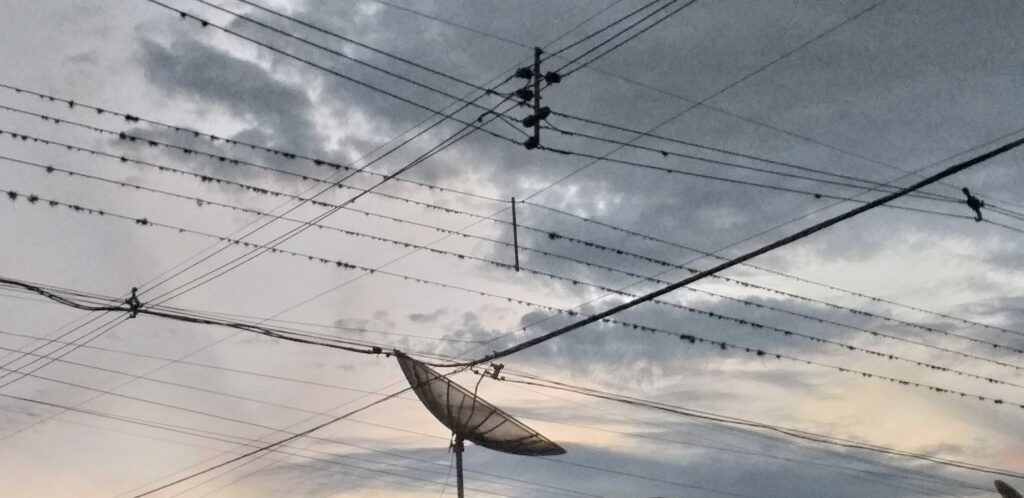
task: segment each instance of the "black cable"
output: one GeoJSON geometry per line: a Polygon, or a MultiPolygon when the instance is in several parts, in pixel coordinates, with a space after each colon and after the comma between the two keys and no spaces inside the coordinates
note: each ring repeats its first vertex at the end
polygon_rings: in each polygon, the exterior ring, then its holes
{"type": "Polygon", "coordinates": [[[714,422],[775,431],[787,436],[818,443],[842,447],[876,452],[898,457],[918,459],[945,466],[1009,477],[1024,478],[1024,473],[942,458],[866,443],[795,429],[723,415],[705,411],[686,408],[624,395],[610,393],[590,388],[586,388],[534,376],[527,376],[540,381],[526,381],[511,379],[507,378],[501,379],[508,382],[520,383],[569,392],[644,408],[648,408],[672,414],[714,422]]]}
{"type": "MultiPolygon", "coordinates": [[[[353,62],[362,66],[367,67],[407,83],[430,91],[454,100],[460,103],[465,103],[478,109],[490,112],[488,108],[476,103],[477,99],[469,100],[432,86],[358,59],[342,52],[306,39],[294,34],[243,14],[212,3],[207,0],[193,0],[197,2],[255,25],[272,32],[306,45],[313,47],[330,54],[353,62]]],[[[473,84],[468,84],[475,89],[481,90],[487,95],[499,95],[494,89],[486,88],[473,84]]],[[[284,14],[273,12],[277,15],[309,27],[310,25],[289,17],[284,14]]],[[[237,0],[247,4],[246,0],[237,0]]],[[[442,73],[430,70],[436,74],[442,73]]],[[[440,111],[433,111],[436,115],[440,111]]],[[[468,124],[462,120],[462,124],[468,124]]],[[[325,29],[320,31],[326,33],[325,29]]]]}
{"type": "MultiPolygon", "coordinates": [[[[91,131],[116,136],[123,140],[180,151],[187,155],[197,154],[216,160],[220,164],[244,165],[334,187],[355,189],[365,193],[370,189],[359,189],[348,185],[343,182],[355,174],[364,173],[366,168],[387,156],[390,151],[338,181],[329,181],[254,162],[203,152],[190,148],[171,144],[68,120],[64,120],[46,115],[7,106],[0,105],[0,110],[38,117],[53,124],[65,123],[91,131]]],[[[632,161],[611,158],[607,155],[599,156],[584,152],[570,151],[542,146],[538,148],[565,155],[572,155],[619,164],[666,173],[700,178],[708,180],[768,189],[781,192],[811,196],[817,199],[846,199],[840,196],[813,191],[682,170],[632,161]]],[[[197,174],[178,169],[165,167],[151,162],[135,160],[124,155],[118,155],[11,131],[6,131],[12,138],[35,141],[43,144],[60,146],[73,151],[79,151],[111,158],[199,177],[205,180],[234,184],[239,183],[221,178],[197,174]]],[[[974,217],[906,206],[887,205],[890,208],[965,219],[974,217]]],[[[704,161],[785,176],[793,175],[710,159],[695,158],[704,161]]],[[[427,131],[423,131],[395,147],[392,151],[403,146],[427,131]]],[[[487,197],[450,189],[446,190],[479,198],[487,197]]],[[[410,201],[405,198],[388,194],[372,193],[376,195],[410,201]]],[[[827,183],[838,183],[825,180],[800,177],[805,180],[827,183]]],[[[858,188],[863,186],[842,183],[845,187],[858,188]]],[[[254,192],[267,189],[247,187],[254,192]]],[[[388,175],[381,174],[382,181],[387,181],[388,175]]],[[[428,184],[420,184],[427,188],[437,188],[428,184]]],[[[495,197],[486,199],[498,201],[495,197]]],[[[0,130],[1,135],[7,130],[0,130]]]]}
{"type": "Polygon", "coordinates": [[[693,283],[783,246],[787,245],[836,224],[903,196],[922,187],[926,186],[1016,148],[1024,144],[1024,138],[1020,138],[988,152],[944,169],[894,193],[888,194],[868,203],[825,220],[767,245],[761,247],[672,284],[601,312],[543,335],[487,355],[477,360],[455,364],[450,366],[471,366],[507,356],[548,341],[577,329],[671,292],[676,289],[693,283]]]}
{"type": "MultiPolygon", "coordinates": [[[[652,0],[644,4],[612,22],[596,30],[574,42],[559,49],[551,53],[547,56],[542,61],[559,55],[582,43],[584,43],[592,38],[601,34],[606,31],[627,20],[642,11],[663,0],[652,0]]],[[[608,4],[610,8],[614,4],[608,4]]]]}
{"type": "MultiPolygon", "coordinates": [[[[832,344],[851,351],[855,351],[878,357],[907,362],[917,366],[961,375],[992,383],[1011,385],[1015,384],[988,377],[856,346],[802,333],[767,325],[750,320],[738,318],[687,306],[670,301],[654,300],[655,303],[721,320],[727,320],[759,330],[775,332],[791,337],[798,337],[814,342],[832,344]]],[[[843,327],[872,336],[911,344],[1019,370],[1024,368],[1016,365],[877,331],[849,325],[746,300],[733,298],[712,292],[693,289],[688,290],[730,300],[746,305],[772,310],[820,323],[843,327]]],[[[470,260],[505,269],[520,271],[574,285],[583,285],[609,293],[631,298],[638,297],[634,294],[617,289],[523,266],[516,269],[513,265],[481,257],[450,251],[430,249],[433,253],[452,257],[463,261],[470,260]]],[[[407,248],[428,249],[424,246],[325,225],[314,224],[313,226],[339,232],[345,235],[363,238],[407,248]]],[[[1024,350],[945,331],[926,328],[924,330],[962,339],[995,348],[1024,354],[1024,350]]],[[[672,282],[569,258],[563,258],[568,260],[664,285],[672,282]]],[[[190,200],[195,199],[204,204],[219,205],[223,204],[192,197],[185,197],[190,200]]],[[[139,219],[115,213],[106,213],[127,220],[139,219]]],[[[182,230],[182,228],[148,221],[166,228],[182,230]]],[[[723,277],[715,277],[742,285],[746,283],[723,277]]],[[[263,212],[241,208],[234,208],[259,214],[263,212]]],[[[538,251],[546,255],[559,256],[542,251],[538,251]]],[[[685,268],[694,274],[698,270],[685,268]]],[[[40,199],[46,203],[50,199],[40,199]]],[[[866,316],[870,313],[860,312],[866,316]]],[[[1,155],[0,159],[8,159],[1,155]]]]}
{"type": "MultiPolygon", "coordinates": [[[[979,468],[973,468],[971,469],[976,469],[976,470],[979,468]]],[[[791,435],[792,435],[792,434],[791,433],[791,435]]],[[[904,456],[905,456],[905,455],[904,454],[904,456]]],[[[965,466],[965,468],[966,468],[966,467],[965,466]]]]}
{"type": "MultiPolygon", "coordinates": [[[[667,334],[693,344],[700,343],[719,347],[724,350],[738,350],[761,357],[772,357],[829,369],[862,377],[876,379],[908,387],[925,388],[936,393],[957,395],[981,401],[1024,408],[1024,404],[1007,402],[1000,398],[993,398],[965,392],[838,366],[791,356],[704,338],[691,334],[683,334],[606,318],[602,318],[602,322],[620,325],[628,330],[667,334]]],[[[201,315],[159,311],[148,308],[137,312],[180,321],[223,326],[306,344],[327,346],[365,354],[388,354],[379,347],[375,347],[369,350],[353,348],[301,338],[278,329],[272,329],[258,325],[227,320],[205,318],[201,315]]],[[[45,296],[54,295],[41,286],[0,277],[0,284],[23,288],[45,296]]],[[[441,363],[428,360],[420,360],[427,365],[468,367],[484,361],[480,360],[455,363],[448,359],[441,363]]],[[[419,282],[427,282],[447,288],[464,290],[481,295],[500,297],[492,294],[414,278],[404,277],[419,282]]],[[[509,301],[526,304],[556,311],[559,309],[508,298],[504,298],[509,301]]],[[[488,357],[498,357],[508,349],[493,353],[488,357]]],[[[73,306],[81,308],[92,308],[75,302],[73,306]]],[[[570,317],[581,313],[569,312],[570,317]]],[[[590,315],[590,319],[597,315],[590,315]]]]}
{"type": "MultiPolygon", "coordinates": [[[[264,146],[253,143],[201,132],[193,128],[171,124],[142,116],[120,112],[14,86],[0,83],[0,88],[19,93],[24,93],[38,97],[43,100],[68,104],[71,109],[90,109],[101,115],[108,114],[120,117],[131,123],[141,122],[198,138],[204,138],[214,144],[221,143],[247,148],[254,151],[260,151],[287,159],[302,159],[316,166],[348,171],[354,169],[349,165],[282,149],[264,146]]],[[[204,153],[194,149],[181,147],[172,144],[125,133],[124,140],[160,147],[165,147],[183,152],[200,154],[211,159],[232,164],[246,164],[263,169],[268,167],[263,165],[225,156],[204,153]]],[[[432,190],[455,193],[479,199],[500,202],[507,202],[504,198],[497,198],[403,178],[397,178],[392,181],[414,185],[432,190]]],[[[55,124],[66,123],[99,133],[120,137],[122,133],[106,129],[4,106],[4,110],[29,114],[55,124]]],[[[384,178],[385,173],[363,170],[362,174],[384,178]]],[[[267,169],[281,174],[296,175],[288,170],[267,169]]],[[[298,177],[313,180],[320,180],[299,174],[298,177]]],[[[429,120],[429,118],[412,127],[415,128],[429,120]]]]}
{"type": "MultiPolygon", "coordinates": [[[[855,188],[864,188],[865,186],[785,173],[772,170],[767,170],[737,163],[645,146],[611,138],[592,135],[583,132],[547,127],[561,134],[569,136],[577,136],[593,140],[656,153],[665,157],[672,156],[726,166],[793,178],[855,188]]],[[[853,181],[870,186],[878,190],[891,192],[894,188],[884,183],[869,179],[795,164],[709,146],[679,139],[674,139],[614,125],[605,125],[619,130],[650,137],[655,137],[715,152],[744,158],[834,178],[853,181]]],[[[946,195],[922,192],[907,196],[909,197],[963,204],[961,199],[946,195]]],[[[569,116],[565,114],[552,111],[552,115],[569,116]]],[[[586,122],[596,122],[591,119],[586,122]]],[[[571,119],[585,119],[572,117],[571,119]]]]}
{"type": "Polygon", "coordinates": [[[231,271],[274,248],[311,227],[311,223],[318,223],[360,198],[368,192],[414,167],[441,151],[468,136],[474,131],[469,126],[465,126],[431,149],[370,187],[364,192],[354,195],[336,207],[332,208],[301,226],[273,239],[265,248],[254,249],[245,255],[235,259],[201,275],[159,296],[158,299],[171,294],[166,300],[172,299],[178,295],[189,290],[178,292],[178,290],[210,275],[210,277],[193,287],[207,283],[231,271]]]}
{"type": "MultiPolygon", "coordinates": [[[[962,339],[999,349],[1005,349],[1024,353],[1019,349],[954,333],[933,327],[921,325],[857,309],[850,308],[815,299],[754,284],[740,280],[715,275],[714,278],[739,285],[745,287],[763,290],[789,298],[797,299],[811,303],[823,305],[834,309],[851,312],[858,315],[875,317],[886,321],[916,328],[924,331],[962,339]]],[[[614,252],[618,254],[625,254],[643,259],[645,261],[655,263],[668,268],[677,268],[694,273],[698,271],[684,265],[677,265],[666,261],[639,255],[626,251],[611,248],[587,241],[559,235],[556,237],[586,246],[614,252]]],[[[604,270],[626,274],[633,277],[664,284],[669,282],[642,275],[636,274],[614,268],[587,262],[576,258],[569,258],[545,251],[541,251],[524,246],[522,250],[533,251],[546,256],[557,257],[604,270]]],[[[358,232],[313,223],[312,226],[338,231],[346,235],[369,238],[378,241],[421,249],[426,246],[419,246],[381,237],[373,236],[358,232]]],[[[237,209],[252,214],[264,214],[262,211],[240,208],[191,196],[179,196],[196,202],[200,204],[209,204],[237,209]]],[[[215,179],[213,180],[221,183],[236,184],[253,192],[279,194],[275,192],[255,187],[251,187],[228,180],[215,179]]],[[[807,316],[758,304],[758,307],[774,309],[796,316],[800,316],[818,321],[820,323],[830,323],[834,325],[844,326],[844,325],[817,318],[807,316]]],[[[416,223],[391,217],[385,217],[403,223],[412,223],[443,232],[453,234],[458,233],[435,226],[416,223]]],[[[50,172],[58,170],[54,167],[4,157],[0,157],[9,160],[13,160],[19,163],[32,165],[50,172]]],[[[177,195],[163,191],[120,182],[106,180],[114,184],[152,191],[169,195],[177,195]]],[[[411,201],[425,206],[463,214],[478,216],[472,213],[457,211],[428,204],[411,201]]],[[[486,263],[506,267],[510,266],[499,262],[474,257],[472,258],[486,263]]],[[[533,228],[522,224],[523,229],[536,230],[552,238],[556,238],[555,234],[533,228]]],[[[466,255],[444,251],[432,250],[439,254],[447,254],[463,259],[466,255]]],[[[525,270],[549,278],[560,278],[560,277],[529,269],[525,270]]],[[[327,207],[337,207],[337,205],[312,201],[315,205],[327,207]]],[[[508,246],[508,243],[482,237],[474,237],[508,246]]],[[[278,216],[277,219],[282,219],[299,223],[308,223],[283,216],[278,216]]],[[[91,178],[98,178],[93,176],[74,173],[67,170],[60,170],[66,173],[91,178]]],[[[183,173],[203,178],[205,182],[210,177],[176,170],[183,173]]],[[[165,171],[170,168],[148,163],[142,163],[148,165],[153,165],[165,171]]],[[[960,352],[955,353],[962,356],[970,356],[976,359],[982,358],[960,352]]],[[[121,219],[134,220],[139,220],[136,218],[118,215],[121,219]]],[[[879,332],[860,330],[878,336],[879,332]]],[[[579,284],[576,280],[563,279],[574,284],[579,284]]],[[[552,208],[547,208],[563,214],[572,215],[552,208]]],[[[1017,367],[1001,362],[997,362],[1004,366],[1017,367]]],[[[121,156],[122,161],[134,161],[121,156]]],[[[355,210],[367,215],[372,214],[365,211],[355,210]]],[[[34,140],[48,142],[44,139],[38,139],[30,137],[34,140]]],[[[718,297],[731,298],[717,294],[712,294],[718,297]]],[[[105,154],[96,150],[94,153],[105,154]]],[[[298,199],[307,200],[303,196],[298,199]]],[[[531,205],[542,206],[527,202],[531,205]]],[[[983,359],[987,361],[994,362],[993,360],[983,359]]],[[[610,291],[618,293],[616,289],[610,291]]],[[[74,204],[68,206],[75,208],[74,204]]],[[[281,193],[279,195],[291,195],[281,193]]],[[[90,149],[83,149],[90,152],[90,149]]],[[[209,234],[200,234],[207,236],[209,234]]],[[[112,155],[108,156],[117,157],[112,155]]]]}
{"type": "Polygon", "coordinates": [[[287,58],[322,71],[334,76],[395,99],[431,113],[460,123],[469,127],[476,128],[496,138],[520,145],[517,141],[478,126],[472,121],[464,121],[455,117],[453,113],[449,114],[439,111],[414,100],[375,86],[323,65],[298,56],[259,40],[208,20],[180,10],[166,4],[159,0],[143,0],[178,14],[182,18],[196,20],[202,27],[211,27],[237,38],[241,39],[287,58]]]}
{"type": "MultiPolygon", "coordinates": [[[[775,311],[818,323],[832,325],[891,340],[917,345],[974,360],[982,361],[1022,371],[1024,367],[910,339],[833,321],[756,302],[727,296],[719,293],[686,287],[686,290],[736,302],[745,305],[775,311]]],[[[98,180],[129,188],[152,192],[192,201],[201,206],[210,205],[262,216],[270,214],[265,212],[142,186],[93,176],[31,162],[15,159],[0,155],[0,159],[36,167],[42,169],[98,180]]],[[[539,250],[524,246],[518,246],[521,250],[576,263],[663,285],[671,282],[657,278],[539,250]]],[[[663,301],[655,301],[687,311],[737,322],[741,324],[807,338],[816,342],[817,338],[761,324],[754,321],[739,319],[663,301]]],[[[428,249],[424,246],[326,225],[314,224],[314,227],[338,232],[344,235],[363,238],[407,248],[428,249]]],[[[583,284],[600,290],[630,297],[636,296],[611,288],[521,266],[522,271],[576,285],[583,284]]],[[[433,253],[452,257],[462,261],[471,260],[507,269],[515,269],[513,265],[481,257],[450,251],[431,249],[433,253]]],[[[945,334],[999,349],[1007,349],[1020,353],[1024,351],[1010,347],[957,334],[941,331],[945,334]]],[[[512,247],[510,243],[484,237],[474,236],[473,238],[512,247]]],[[[456,232],[431,225],[425,225],[432,229],[448,233],[456,232]]],[[[752,285],[724,277],[715,277],[741,285],[752,285]]],[[[287,221],[303,223],[300,219],[281,218],[287,221]]],[[[986,377],[968,375],[982,380],[991,381],[986,377]]],[[[863,351],[877,356],[876,352],[864,349],[863,351]]],[[[389,333],[363,329],[364,332],[389,333]]],[[[933,366],[909,360],[921,366],[933,366]]],[[[698,271],[687,267],[682,267],[691,272],[698,271]]],[[[838,344],[842,347],[849,348],[847,344],[838,344]]],[[[858,312],[865,315],[871,315],[866,312],[858,312]]],[[[835,341],[824,340],[830,344],[835,341]]],[[[409,337],[420,337],[400,334],[409,337]]]]}
{"type": "Polygon", "coordinates": [[[598,58],[620,47],[627,42],[630,41],[684,9],[694,4],[697,0],[690,0],[686,2],[680,7],[669,13],[648,26],[639,30],[611,48],[595,57],[591,60],[574,69],[563,74],[561,74],[564,69],[569,66],[601,48],[640,24],[675,4],[679,0],[668,0],[668,2],[594,46],[573,58],[558,68],[555,72],[560,73],[563,78],[569,76],[581,67],[585,67],[598,58]]]}
{"type": "MultiPolygon", "coordinates": [[[[568,150],[541,145],[537,148],[563,155],[583,157],[597,162],[602,161],[666,173],[675,174],[751,187],[761,188],[780,192],[810,196],[819,199],[843,200],[865,204],[867,201],[854,200],[842,196],[797,188],[766,184],[745,180],[719,176],[659,166],[628,160],[611,158],[607,155],[599,155],[586,152],[568,150]]],[[[954,218],[973,219],[973,216],[955,214],[927,209],[897,205],[886,205],[888,208],[954,218]]],[[[852,188],[859,188],[855,185],[846,185],[852,188]]]]}

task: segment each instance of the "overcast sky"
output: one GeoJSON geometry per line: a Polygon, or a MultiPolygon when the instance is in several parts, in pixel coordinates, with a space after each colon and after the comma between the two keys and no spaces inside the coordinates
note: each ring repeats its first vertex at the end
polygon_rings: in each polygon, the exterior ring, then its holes
{"type": "MultiPolygon", "coordinates": [[[[572,322],[552,308],[597,312],[634,294],[659,287],[643,275],[672,281],[717,262],[700,251],[731,257],[832,216],[880,194],[778,163],[901,186],[1023,134],[1024,4],[1011,1],[700,1],[542,92],[553,111],[746,155],[741,157],[552,116],[549,126],[643,145],[645,151],[544,129],[544,146],[616,159],[618,163],[524,148],[519,124],[497,120],[409,170],[362,198],[320,224],[279,247],[329,261],[267,253],[165,304],[423,353],[473,358],[572,322]],[[513,272],[509,201],[517,197],[522,272],[513,272]],[[685,158],[682,153],[787,174],[777,175],[685,158]],[[334,260],[378,271],[338,268],[334,260]],[[684,171],[676,175],[626,162],[684,171]]],[[[64,99],[55,102],[0,87],[0,190],[18,192],[17,199],[0,198],[0,276],[110,296],[123,296],[135,285],[147,303],[248,252],[174,227],[237,238],[269,220],[227,206],[281,214],[338,172],[333,169],[152,124],[150,120],[333,163],[363,165],[376,174],[396,172],[464,126],[449,119],[382,158],[382,153],[457,108],[457,98],[505,80],[541,46],[553,53],[641,7],[647,0],[469,1],[251,0],[436,71],[432,73],[231,0],[209,2],[334,50],[333,54],[193,0],[164,0],[171,7],[215,24],[207,27],[146,0],[0,2],[0,83],[64,99]],[[277,48],[292,58],[227,33],[217,25],[277,48]],[[50,204],[50,200],[102,211],[105,217],[50,204]],[[144,118],[129,121],[94,107],[144,118]]],[[[676,335],[592,325],[504,360],[507,371],[934,456],[1024,472],[1024,359],[1023,254],[1024,222],[985,208],[982,224],[963,203],[914,198],[894,202],[920,211],[879,208],[753,261],[760,268],[740,267],[616,317],[676,335]],[[1001,400],[1002,405],[777,358],[775,354],[1001,400]],[[728,342],[766,355],[680,340],[679,333],[728,342]]],[[[3,289],[0,293],[0,367],[32,375],[0,373],[0,476],[3,496],[130,496],[222,461],[248,447],[236,442],[270,442],[396,391],[407,382],[393,358],[356,355],[229,330],[141,316],[105,330],[109,319],[3,289]],[[31,354],[61,354],[59,339],[89,343],[42,367],[31,354]],[[69,411],[9,395],[75,408],[69,411]]],[[[546,389],[484,379],[479,392],[569,450],[547,460],[502,454],[469,444],[465,453],[468,496],[670,496],[721,497],[992,496],[993,475],[807,442],[546,389]]],[[[455,496],[448,433],[412,395],[401,395],[269,453],[176,485],[156,496],[455,496]]],[[[1010,152],[924,190],[959,200],[964,186],[995,208],[1022,211],[1022,152],[1010,152]]],[[[615,32],[612,28],[544,62],[553,71],[615,32]]],[[[300,225],[280,218],[244,240],[262,245],[300,225]]],[[[333,188],[316,199],[341,204],[359,190],[333,188]]],[[[306,203],[286,216],[310,221],[326,209],[306,203]]],[[[353,188],[373,187],[381,177],[361,174],[344,181],[353,188]]],[[[468,107],[455,118],[474,123],[483,110],[468,107]]],[[[467,372],[453,378],[466,386],[478,378],[467,372]]],[[[496,88],[507,93],[523,83],[514,79],[496,88]]],[[[507,113],[520,120],[529,110],[518,106],[507,113]]]]}

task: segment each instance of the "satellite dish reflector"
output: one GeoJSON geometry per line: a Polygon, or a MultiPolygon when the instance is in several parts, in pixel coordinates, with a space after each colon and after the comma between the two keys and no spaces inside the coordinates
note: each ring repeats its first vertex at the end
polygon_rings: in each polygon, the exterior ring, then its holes
{"type": "Polygon", "coordinates": [[[405,355],[398,355],[397,359],[413,390],[429,411],[455,434],[456,438],[468,440],[480,446],[506,453],[531,456],[541,456],[560,455],[566,452],[563,448],[493,405],[478,398],[474,393],[455,383],[423,364],[405,355]]]}

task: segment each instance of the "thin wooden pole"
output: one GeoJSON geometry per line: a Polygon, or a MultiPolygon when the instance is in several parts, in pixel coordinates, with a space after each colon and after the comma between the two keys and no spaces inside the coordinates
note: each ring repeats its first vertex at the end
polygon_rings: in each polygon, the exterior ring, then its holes
{"type": "Polygon", "coordinates": [[[512,218],[513,238],[515,258],[515,266],[516,272],[520,270],[518,238],[517,214],[516,209],[516,201],[513,196],[511,200],[512,214],[512,218]]]}

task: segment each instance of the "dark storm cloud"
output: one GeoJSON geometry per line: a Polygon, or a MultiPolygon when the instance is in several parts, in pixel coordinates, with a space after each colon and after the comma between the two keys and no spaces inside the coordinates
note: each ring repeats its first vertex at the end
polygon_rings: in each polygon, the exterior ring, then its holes
{"type": "MultiPolygon", "coordinates": [[[[704,249],[714,249],[781,219],[788,219],[825,203],[806,197],[640,170],[621,165],[597,164],[538,200],[569,210],[591,213],[612,223],[655,234],[671,233],[674,240],[689,241],[704,249]],[[565,197],[570,186],[585,195],[565,197]]],[[[868,4],[860,3],[825,7],[802,5],[740,10],[760,22],[740,22],[731,11],[715,6],[697,6],[636,42],[632,50],[663,57],[675,71],[622,71],[645,61],[621,55],[607,64],[618,72],[643,75],[643,80],[667,89],[719,86],[771,59],[768,47],[794,46],[868,4]],[[730,33],[723,44],[687,43],[715,30],[730,33]],[[757,25],[756,31],[739,26],[757,25]]],[[[279,82],[258,66],[201,43],[184,39],[174,51],[152,42],[143,42],[144,64],[151,79],[159,85],[230,109],[235,115],[256,117],[260,127],[244,132],[260,143],[286,144],[299,151],[318,150],[321,139],[310,129],[308,97],[297,89],[279,82]],[[240,73],[246,86],[235,91],[222,90],[225,77],[240,73]]],[[[368,8],[312,3],[301,16],[316,14],[317,22],[342,33],[464,77],[500,71],[502,58],[514,62],[524,50],[386,7],[368,8]],[[433,49],[443,42],[461,47],[443,54],[433,49]],[[423,36],[381,36],[383,32],[416,33],[423,36]]],[[[517,194],[524,184],[551,181],[585,164],[582,159],[526,152],[519,147],[479,134],[407,175],[458,187],[466,174],[482,175],[501,190],[517,194]]],[[[598,116],[640,127],[650,126],[690,105],[658,94],[642,92],[617,80],[585,71],[552,90],[551,106],[587,115],[597,104],[598,116]]],[[[267,52],[264,56],[276,70],[287,68],[321,87],[318,107],[342,119],[353,112],[366,117],[379,135],[387,136],[429,114],[403,102],[267,52]]],[[[274,37],[238,19],[230,26],[272,40],[275,44],[378,87],[393,90],[439,110],[446,99],[293,41],[274,37]]],[[[756,147],[772,143],[760,130],[706,124],[724,119],[696,111],[673,124],[675,133],[696,132],[695,139],[717,143],[741,143],[756,147]]],[[[619,153],[617,157],[732,177],[736,174],[696,162],[638,152],[619,153]]],[[[555,31],[580,15],[568,7],[525,29],[535,32],[555,31]]],[[[484,21],[500,14],[491,7],[473,6],[459,12],[461,17],[484,21]]],[[[358,48],[351,50],[362,59],[394,70],[398,65],[358,48]]],[[[415,72],[416,78],[459,94],[452,83],[415,72]]],[[[549,134],[551,145],[580,149],[580,141],[549,134]]],[[[602,234],[598,240],[617,246],[636,242],[618,234],[602,234]]],[[[545,217],[539,224],[554,231],[561,230],[556,217],[545,217]]],[[[885,223],[872,228],[880,234],[863,240],[884,240],[885,223]]],[[[285,28],[284,22],[265,14],[252,15],[285,28]]],[[[306,33],[302,36],[339,47],[338,42],[306,33]]],[[[449,123],[440,129],[452,132],[458,125],[449,123]]],[[[612,263],[610,255],[599,255],[600,261],[612,263]]],[[[461,115],[472,120],[479,111],[461,115]]],[[[493,128],[507,134],[509,129],[493,128]]]]}
{"type": "MultiPolygon", "coordinates": [[[[303,89],[278,81],[256,64],[238,58],[211,46],[188,37],[181,37],[166,46],[147,38],[140,39],[140,61],[150,82],[168,94],[204,108],[221,112],[250,125],[230,138],[316,157],[322,156],[321,138],[312,120],[312,103],[303,89]]],[[[240,147],[211,146],[214,153],[267,163],[266,155],[254,154],[240,147]]],[[[169,143],[182,145],[189,143],[183,135],[170,130],[156,128],[139,134],[169,143]]],[[[181,153],[161,150],[170,159],[181,161],[181,153]]],[[[292,169],[298,166],[277,160],[283,169],[292,169]]],[[[251,168],[235,168],[251,176],[251,168]]],[[[200,165],[212,163],[212,160],[197,160],[200,165]]]]}

